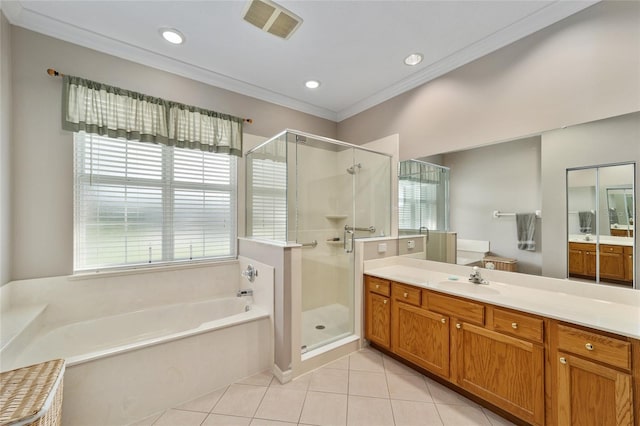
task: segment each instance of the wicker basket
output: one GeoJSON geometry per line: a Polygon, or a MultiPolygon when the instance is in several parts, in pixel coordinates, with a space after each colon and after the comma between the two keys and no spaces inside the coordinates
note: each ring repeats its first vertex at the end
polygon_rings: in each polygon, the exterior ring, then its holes
{"type": "Polygon", "coordinates": [[[500,257],[496,256],[484,256],[482,263],[484,268],[491,269],[513,272],[517,272],[518,267],[517,263],[518,263],[517,259],[500,257]],[[486,266],[490,263],[493,264],[493,268],[486,266]]]}
{"type": "Polygon", "coordinates": [[[10,425],[15,426],[29,425],[44,426],[56,426],[61,424],[63,392],[63,380],[65,365],[65,361],[60,359],[0,373],[0,426],[10,425]]]}

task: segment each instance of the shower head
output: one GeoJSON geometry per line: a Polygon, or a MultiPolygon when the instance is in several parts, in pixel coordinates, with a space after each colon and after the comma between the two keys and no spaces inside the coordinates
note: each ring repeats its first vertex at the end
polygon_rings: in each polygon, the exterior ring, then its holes
{"type": "Polygon", "coordinates": [[[362,167],[361,164],[362,163],[357,163],[346,169],[347,173],[351,174],[351,175],[355,174],[356,170],[356,168],[359,169],[362,167]]]}

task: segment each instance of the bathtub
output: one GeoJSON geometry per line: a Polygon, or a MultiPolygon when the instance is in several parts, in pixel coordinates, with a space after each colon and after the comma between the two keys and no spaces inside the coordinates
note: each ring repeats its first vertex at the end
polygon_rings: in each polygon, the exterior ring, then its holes
{"type": "MultiPolygon", "coordinates": [[[[65,377],[62,423],[67,426],[80,425],[125,425],[206,394],[250,375],[273,368],[273,333],[272,312],[261,303],[252,303],[252,297],[221,297],[211,299],[154,306],[132,311],[59,324],[46,317],[49,307],[43,310],[42,316],[45,320],[36,319],[20,336],[3,348],[0,354],[3,371],[55,358],[64,358],[67,362],[65,377]]],[[[265,283],[256,281],[254,291],[257,301],[267,294],[272,281],[265,283]]],[[[270,277],[267,265],[262,265],[261,277],[270,277]]],[[[236,282],[236,288],[244,283],[236,282]]]]}

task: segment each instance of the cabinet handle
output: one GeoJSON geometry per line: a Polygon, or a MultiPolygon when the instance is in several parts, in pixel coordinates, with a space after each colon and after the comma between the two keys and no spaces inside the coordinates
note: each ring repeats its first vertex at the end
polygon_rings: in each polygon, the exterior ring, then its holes
{"type": "Polygon", "coordinates": [[[446,319],[445,318],[441,318],[441,322],[442,324],[446,324],[446,319]]]}
{"type": "Polygon", "coordinates": [[[387,304],[388,300],[384,299],[383,302],[383,304],[387,304]]]}
{"type": "Polygon", "coordinates": [[[564,357],[560,357],[559,360],[561,364],[566,364],[567,362],[566,358],[564,357]]]}
{"type": "Polygon", "coordinates": [[[376,284],[376,289],[379,289],[380,287],[380,285],[378,284],[376,284]]]}
{"type": "Polygon", "coordinates": [[[517,322],[513,322],[511,325],[511,326],[513,329],[517,329],[518,327],[518,326],[517,322]]]}
{"type": "Polygon", "coordinates": [[[590,351],[594,350],[594,346],[590,343],[586,343],[585,346],[586,349],[590,351]]]}
{"type": "Polygon", "coordinates": [[[403,295],[404,298],[407,298],[408,297],[408,293],[406,292],[404,292],[403,295]]]}
{"type": "Polygon", "coordinates": [[[457,329],[461,329],[461,327],[462,327],[460,323],[456,323],[456,327],[457,329]]]}

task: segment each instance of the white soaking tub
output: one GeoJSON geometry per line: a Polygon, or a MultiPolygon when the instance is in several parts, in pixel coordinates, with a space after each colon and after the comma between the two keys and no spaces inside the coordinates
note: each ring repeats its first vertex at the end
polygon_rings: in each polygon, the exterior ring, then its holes
{"type": "Polygon", "coordinates": [[[175,285],[171,276],[154,275],[147,281],[153,281],[159,291],[177,291],[173,294],[148,295],[145,277],[110,278],[88,283],[61,278],[45,279],[10,283],[4,291],[4,297],[14,297],[13,305],[3,306],[3,320],[26,316],[22,312],[35,312],[29,324],[13,338],[3,340],[0,355],[0,364],[3,371],[56,358],[64,358],[66,362],[62,425],[69,426],[125,425],[206,394],[240,379],[273,368],[273,268],[259,263],[260,277],[253,283],[239,280],[240,269],[246,262],[242,260],[219,273],[213,268],[199,271],[181,270],[179,277],[188,279],[175,285]],[[192,298],[212,286],[191,281],[196,275],[219,274],[219,278],[239,277],[213,286],[223,287],[227,296],[233,288],[253,288],[255,297],[212,297],[189,302],[162,304],[131,309],[127,312],[115,312],[118,305],[138,303],[155,297],[175,300],[181,292],[192,298]],[[121,293],[132,291],[134,300],[124,299],[121,293]],[[80,300],[70,300],[67,294],[74,294],[80,300]],[[76,305],[76,311],[83,309],[81,316],[71,310],[76,305]]]}

